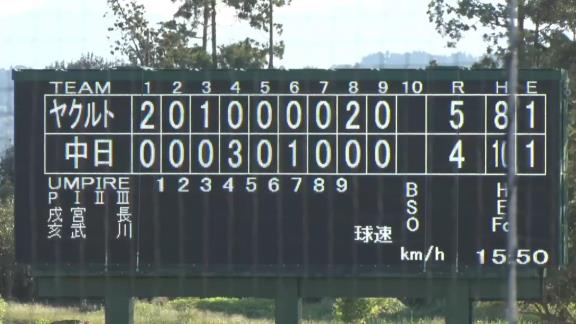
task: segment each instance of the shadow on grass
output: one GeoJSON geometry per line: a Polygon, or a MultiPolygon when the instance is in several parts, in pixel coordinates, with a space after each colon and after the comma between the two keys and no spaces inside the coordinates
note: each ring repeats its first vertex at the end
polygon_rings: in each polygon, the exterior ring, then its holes
{"type": "Polygon", "coordinates": [[[274,300],[269,299],[251,298],[225,298],[217,297],[215,298],[210,298],[200,299],[195,303],[196,308],[200,310],[223,313],[229,315],[242,315],[248,318],[257,319],[273,319],[275,307],[274,300]]]}
{"type": "MultiPolygon", "coordinates": [[[[270,299],[248,298],[229,298],[218,297],[212,298],[195,299],[194,303],[194,307],[199,310],[222,313],[228,315],[241,315],[249,319],[253,319],[274,320],[275,305],[274,300],[270,299]]],[[[406,307],[394,310],[384,307],[382,312],[378,317],[386,323],[393,323],[402,322],[408,319],[411,323],[413,319],[417,323],[424,323],[439,312],[443,305],[434,302],[433,304],[413,309],[406,307]]],[[[302,316],[303,320],[325,322],[330,323],[335,321],[333,309],[334,307],[334,298],[323,298],[315,301],[309,301],[303,300],[302,311],[302,316]]],[[[382,299],[383,303],[388,303],[391,299],[382,299]]]]}
{"type": "MultiPolygon", "coordinates": [[[[275,316],[275,301],[272,299],[248,298],[226,298],[219,297],[215,298],[209,298],[197,299],[194,303],[195,309],[206,311],[223,313],[227,315],[241,315],[247,318],[273,320],[275,316]]],[[[302,311],[302,316],[304,320],[321,321],[331,321],[333,318],[332,308],[333,300],[328,298],[323,299],[319,299],[311,301],[303,300],[302,311]]]]}
{"type": "MultiPolygon", "coordinates": [[[[196,299],[193,303],[196,309],[205,311],[222,313],[230,316],[235,315],[242,315],[249,319],[274,320],[275,302],[271,299],[249,298],[229,298],[217,297],[211,298],[196,299]]],[[[391,323],[436,323],[443,322],[446,306],[443,300],[433,300],[416,302],[403,299],[403,307],[391,306],[385,306],[393,299],[381,299],[383,307],[376,322],[391,323]]],[[[325,322],[329,323],[335,321],[333,310],[334,298],[323,298],[313,302],[304,300],[302,307],[303,312],[302,316],[303,320],[325,322]]],[[[503,303],[499,302],[476,302],[474,311],[475,319],[482,323],[502,323],[503,303]]]]}

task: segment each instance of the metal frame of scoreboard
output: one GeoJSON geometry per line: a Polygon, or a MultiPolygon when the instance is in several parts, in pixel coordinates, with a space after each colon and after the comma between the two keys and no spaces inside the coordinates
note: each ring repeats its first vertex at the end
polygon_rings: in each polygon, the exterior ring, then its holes
{"type": "MultiPolygon", "coordinates": [[[[38,291],[41,296],[62,297],[104,297],[106,302],[106,321],[110,323],[132,323],[132,297],[175,296],[250,296],[276,299],[276,323],[296,323],[300,321],[301,297],[366,297],[375,296],[434,298],[447,298],[446,316],[449,323],[469,322],[472,318],[471,300],[502,299],[506,296],[505,270],[497,269],[488,271],[473,268],[457,271],[453,269],[431,272],[418,272],[404,271],[406,267],[389,267],[382,271],[358,268],[354,273],[334,273],[326,277],[319,273],[302,275],[299,271],[286,271],[281,274],[261,272],[255,275],[249,271],[230,274],[204,272],[199,269],[173,269],[134,271],[127,268],[111,266],[104,271],[101,266],[84,265],[80,268],[72,264],[33,264],[33,271],[38,283],[38,291]]],[[[567,255],[565,242],[567,205],[566,186],[564,176],[566,171],[567,119],[568,96],[567,77],[564,72],[545,70],[521,71],[521,77],[537,80],[556,80],[559,84],[560,126],[558,138],[562,140],[558,151],[559,189],[558,241],[557,260],[560,265],[565,264],[567,255]]],[[[64,73],[59,71],[44,71],[41,80],[62,80],[66,79],[91,80],[130,80],[137,74],[140,80],[171,81],[179,77],[185,80],[203,80],[208,74],[212,80],[234,80],[239,76],[245,77],[245,71],[217,71],[193,73],[186,71],[170,71],[159,74],[153,71],[119,71],[73,71],[64,73]]],[[[330,75],[345,80],[364,80],[366,75],[373,77],[382,71],[366,71],[348,70],[333,74],[328,71],[307,70],[273,71],[252,71],[260,79],[281,80],[316,80],[320,76],[330,75]]],[[[406,80],[443,81],[460,80],[462,71],[457,69],[439,69],[435,70],[385,70],[386,78],[393,80],[406,80]]],[[[524,299],[534,299],[542,296],[545,269],[529,267],[520,269],[518,280],[518,297],[524,299]]],[[[477,70],[475,80],[505,79],[505,72],[500,70],[477,70]]],[[[22,71],[14,74],[14,82],[37,81],[38,71],[22,71]]],[[[22,197],[23,184],[17,178],[16,187],[17,202],[16,209],[18,214],[18,196],[22,197]]],[[[16,147],[17,157],[21,156],[23,148],[16,147]]],[[[16,135],[16,145],[21,140],[16,135]]],[[[17,117],[19,107],[15,105],[17,117]]]]}

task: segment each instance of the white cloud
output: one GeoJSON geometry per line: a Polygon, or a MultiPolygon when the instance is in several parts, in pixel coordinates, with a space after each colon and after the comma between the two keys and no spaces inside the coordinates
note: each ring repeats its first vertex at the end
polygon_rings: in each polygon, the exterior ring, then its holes
{"type": "Polygon", "coordinates": [[[19,0],[17,1],[10,1],[10,4],[4,3],[0,12],[0,16],[9,16],[22,14],[40,7],[47,3],[47,0],[19,0]]]}

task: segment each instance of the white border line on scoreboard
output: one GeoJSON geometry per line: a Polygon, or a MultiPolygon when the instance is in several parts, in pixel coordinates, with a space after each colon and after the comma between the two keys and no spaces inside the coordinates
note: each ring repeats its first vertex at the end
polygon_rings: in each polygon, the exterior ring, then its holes
{"type": "MultiPolygon", "coordinates": [[[[104,175],[112,175],[116,176],[120,175],[129,176],[139,175],[162,176],[198,176],[202,175],[207,176],[506,176],[506,173],[492,173],[488,174],[480,173],[371,173],[367,174],[363,172],[353,173],[280,173],[270,172],[262,173],[254,172],[250,173],[246,172],[242,172],[228,173],[224,172],[218,173],[193,173],[171,172],[151,172],[147,173],[143,172],[135,172],[131,173],[127,172],[81,172],[77,173],[71,172],[48,172],[44,175],[57,175],[62,176],[75,175],[87,176],[104,175]]],[[[518,173],[517,176],[546,176],[546,173],[518,173]]]]}
{"type": "Polygon", "coordinates": [[[130,124],[130,169],[133,174],[134,171],[134,131],[133,133],[134,127],[134,97],[130,97],[130,110],[131,108],[130,124]]]}
{"type": "Polygon", "coordinates": [[[46,120],[47,110],[46,112],[47,107],[47,103],[46,98],[47,100],[47,96],[45,93],[44,98],[43,117],[44,131],[43,138],[44,144],[43,142],[44,149],[43,153],[44,167],[44,174],[47,174],[47,159],[46,161],[47,153],[46,149],[47,131],[47,124],[46,120]]]}
{"type": "MultiPolygon", "coordinates": [[[[428,145],[429,141],[428,138],[430,134],[429,135],[428,128],[428,111],[429,113],[428,103],[429,101],[427,95],[424,99],[424,125],[425,131],[424,140],[425,144],[424,149],[424,157],[425,161],[424,162],[425,166],[424,167],[425,173],[428,173],[428,145]]],[[[398,150],[396,150],[396,155],[395,157],[397,161],[398,157],[397,154],[398,150]]],[[[369,150],[368,146],[366,149],[369,150]]],[[[398,116],[395,117],[398,118],[398,116]]]]}
{"type": "Polygon", "coordinates": [[[484,174],[488,174],[488,166],[487,168],[488,160],[488,152],[487,154],[488,148],[488,137],[487,133],[488,127],[488,98],[484,96],[484,131],[485,129],[484,136],[484,174]]]}
{"type": "MultiPolygon", "coordinates": [[[[242,136],[250,135],[263,136],[284,135],[288,136],[293,135],[319,135],[360,136],[366,135],[375,136],[423,136],[427,135],[432,136],[482,136],[486,135],[491,136],[503,136],[507,133],[486,133],[480,132],[460,133],[444,132],[432,133],[416,132],[398,133],[390,132],[386,133],[378,132],[365,132],[337,133],[333,132],[321,133],[291,132],[287,133],[265,132],[256,132],[252,133],[240,132],[236,133],[230,132],[223,133],[209,132],[204,133],[176,132],[146,132],[133,132],[135,133],[127,132],[52,132],[46,133],[43,135],[65,135],[72,136],[76,135],[97,136],[126,136],[135,135],[178,136],[185,136],[189,135],[196,136],[214,136],[218,135],[235,136],[233,135],[242,136]]],[[[547,134],[543,133],[518,133],[515,135],[534,136],[543,136],[547,134]]]]}
{"type": "Polygon", "coordinates": [[[547,115],[547,95],[545,95],[544,98],[544,156],[545,154],[544,163],[544,170],[546,175],[547,173],[547,159],[548,161],[547,142],[548,139],[547,134],[547,122],[548,124],[547,115]]]}
{"type": "MultiPolygon", "coordinates": [[[[104,173],[75,173],[47,172],[47,166],[46,141],[48,135],[74,135],[127,136],[156,134],[154,133],[144,133],[124,132],[115,133],[105,132],[47,132],[47,97],[73,97],[78,96],[91,97],[106,97],[129,96],[132,98],[136,96],[142,96],[142,94],[44,94],[43,120],[44,124],[44,130],[43,134],[44,142],[44,152],[43,156],[44,164],[44,174],[48,175],[55,174],[89,174],[93,175],[106,174],[128,174],[124,172],[104,173]]],[[[190,97],[197,96],[268,96],[272,97],[287,96],[304,96],[308,97],[313,96],[355,96],[378,97],[386,96],[389,97],[395,96],[397,101],[398,96],[449,96],[478,96],[488,98],[489,96],[498,97],[504,97],[508,94],[488,94],[484,93],[480,94],[260,94],[256,93],[240,94],[220,94],[144,94],[144,96],[159,96],[161,100],[163,96],[186,96],[190,97]]],[[[397,136],[407,135],[424,136],[432,136],[436,135],[443,136],[465,136],[467,135],[476,136],[503,135],[507,133],[430,133],[426,132],[422,133],[398,133],[397,129],[392,133],[378,133],[368,132],[346,133],[312,133],[320,135],[366,135],[395,136],[397,142],[397,136]]],[[[516,135],[533,136],[544,135],[544,151],[545,155],[544,162],[544,173],[518,173],[518,175],[547,175],[547,94],[518,94],[517,97],[544,97],[544,133],[524,133],[516,135]]],[[[487,173],[377,173],[365,173],[365,175],[421,175],[425,176],[432,175],[462,175],[467,176],[490,175],[505,175],[505,173],[489,174],[487,173]]],[[[185,175],[205,175],[211,173],[137,173],[131,172],[130,175],[176,175],[180,174],[185,175]]],[[[221,135],[224,133],[195,133],[191,132],[181,133],[164,133],[167,135],[221,135]]],[[[307,175],[361,175],[361,173],[312,173],[307,175]]],[[[310,135],[310,132],[299,132],[279,133],[275,135],[310,135]]],[[[261,175],[268,175],[265,173],[218,173],[229,175],[246,175],[250,174],[261,175]]],[[[302,173],[281,173],[270,173],[270,175],[302,175],[302,173]]],[[[269,135],[273,133],[258,132],[250,135],[269,135]]],[[[231,135],[242,135],[246,133],[228,133],[231,135]]],[[[486,161],[485,163],[485,172],[486,172],[486,161]]],[[[396,111],[398,108],[396,103],[396,111]]]]}
{"type": "MultiPolygon", "coordinates": [[[[423,93],[419,94],[411,93],[387,93],[383,94],[371,93],[359,93],[355,94],[341,93],[328,94],[310,93],[275,93],[271,94],[251,93],[238,94],[234,93],[211,93],[207,94],[199,93],[184,93],[180,94],[160,93],[147,94],[133,93],[129,93],[121,94],[115,93],[113,94],[45,94],[45,96],[64,97],[106,97],[129,96],[162,96],[175,97],[198,96],[202,97],[209,96],[254,96],[263,97],[284,96],[288,97],[307,96],[345,96],[352,97],[367,96],[376,97],[409,96],[438,96],[461,97],[474,96],[478,97],[487,96],[508,97],[508,94],[471,93],[459,94],[451,94],[423,93]]],[[[517,96],[527,96],[531,97],[540,96],[546,96],[546,94],[538,93],[540,94],[517,94],[517,96]]]]}
{"type": "Polygon", "coordinates": [[[398,171],[398,99],[399,98],[395,97],[394,118],[394,147],[395,158],[394,163],[394,170],[396,174],[398,171]]]}

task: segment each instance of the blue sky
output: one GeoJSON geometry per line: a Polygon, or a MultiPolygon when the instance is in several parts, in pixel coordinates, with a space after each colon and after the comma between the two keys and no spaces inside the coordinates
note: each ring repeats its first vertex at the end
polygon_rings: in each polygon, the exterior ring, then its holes
{"type": "MultiPolygon", "coordinates": [[[[435,31],[426,14],[428,0],[293,0],[292,5],[277,10],[275,20],[284,24],[284,34],[280,37],[286,42],[286,52],[279,65],[289,68],[313,67],[326,68],[338,64],[352,64],[359,61],[365,55],[380,51],[405,52],[420,50],[435,54],[449,54],[459,50],[479,57],[485,49],[479,33],[471,35],[461,42],[456,50],[446,48],[445,41],[435,31]]],[[[22,65],[41,69],[55,60],[74,60],[83,53],[90,52],[109,58],[110,42],[106,36],[115,37],[107,29],[112,23],[111,17],[103,17],[107,10],[106,0],[0,0],[0,68],[22,65]]],[[[264,41],[267,35],[253,30],[245,23],[237,20],[231,10],[219,9],[218,14],[218,43],[223,44],[243,39],[247,36],[264,41]]],[[[149,21],[156,22],[170,17],[176,7],[170,0],[140,0],[146,7],[149,21]]]]}

